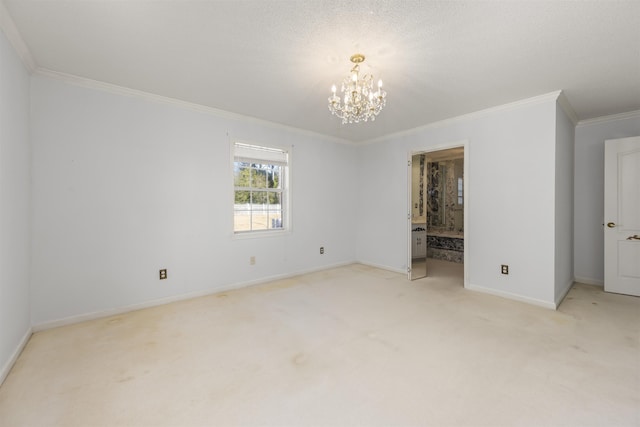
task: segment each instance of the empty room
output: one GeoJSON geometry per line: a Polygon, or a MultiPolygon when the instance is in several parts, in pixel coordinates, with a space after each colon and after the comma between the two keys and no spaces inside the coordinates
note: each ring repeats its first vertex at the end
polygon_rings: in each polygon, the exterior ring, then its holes
{"type": "Polygon", "coordinates": [[[0,426],[640,426],[640,1],[179,0],[0,0],[0,426]]]}

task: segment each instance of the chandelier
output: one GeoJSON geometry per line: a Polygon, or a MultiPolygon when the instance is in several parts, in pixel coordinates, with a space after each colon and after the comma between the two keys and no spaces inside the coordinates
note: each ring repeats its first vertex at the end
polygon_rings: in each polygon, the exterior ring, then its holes
{"type": "Polygon", "coordinates": [[[369,120],[374,121],[386,103],[386,93],[382,88],[382,80],[378,81],[376,90],[374,92],[373,81],[373,76],[368,74],[360,76],[359,71],[359,64],[365,60],[365,56],[361,54],[354,54],[349,58],[354,65],[350,72],[350,75],[344,79],[340,90],[342,98],[336,94],[337,89],[335,85],[332,86],[332,94],[328,99],[329,102],[328,107],[331,113],[342,119],[342,124],[353,123],[357,123],[361,121],[367,122],[369,120]]]}

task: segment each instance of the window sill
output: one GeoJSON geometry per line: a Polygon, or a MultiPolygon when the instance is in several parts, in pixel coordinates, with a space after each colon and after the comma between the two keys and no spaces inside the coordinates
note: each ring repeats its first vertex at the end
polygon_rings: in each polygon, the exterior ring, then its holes
{"type": "Polygon", "coordinates": [[[275,230],[261,231],[239,232],[233,232],[233,239],[236,240],[255,239],[262,238],[277,237],[281,237],[286,236],[291,234],[291,231],[287,229],[283,230],[275,230]]]}

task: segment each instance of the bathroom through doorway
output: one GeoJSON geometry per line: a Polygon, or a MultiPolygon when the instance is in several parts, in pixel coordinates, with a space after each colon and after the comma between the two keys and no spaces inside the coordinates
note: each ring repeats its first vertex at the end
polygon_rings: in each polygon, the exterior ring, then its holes
{"type": "Polygon", "coordinates": [[[460,271],[461,264],[464,272],[461,285],[466,286],[468,234],[468,150],[466,142],[426,149],[409,153],[408,230],[408,278],[413,281],[431,275],[430,271],[436,265],[440,271],[460,271]]]}

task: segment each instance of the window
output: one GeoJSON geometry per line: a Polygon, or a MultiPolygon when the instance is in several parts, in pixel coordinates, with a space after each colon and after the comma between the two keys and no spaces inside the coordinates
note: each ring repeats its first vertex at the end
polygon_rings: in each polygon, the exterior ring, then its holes
{"type": "Polygon", "coordinates": [[[282,149],[239,143],[235,143],[233,168],[234,176],[234,230],[235,234],[254,232],[285,230],[289,222],[288,213],[288,193],[287,188],[289,157],[289,153],[282,149]]]}
{"type": "Polygon", "coordinates": [[[458,177],[457,188],[457,193],[458,205],[462,205],[463,203],[464,198],[463,197],[463,179],[462,177],[458,177]]]}

